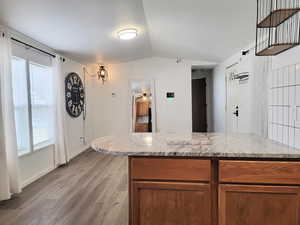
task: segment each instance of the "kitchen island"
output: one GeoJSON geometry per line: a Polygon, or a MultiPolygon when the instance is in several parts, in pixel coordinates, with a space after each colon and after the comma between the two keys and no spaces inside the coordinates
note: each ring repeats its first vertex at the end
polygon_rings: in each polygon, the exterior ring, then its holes
{"type": "Polygon", "coordinates": [[[292,148],[252,135],[228,135],[212,133],[208,134],[154,134],[146,133],[120,136],[109,136],[99,138],[93,141],[92,148],[100,152],[128,156],[129,160],[129,225],[249,225],[300,225],[300,150],[292,148]]]}

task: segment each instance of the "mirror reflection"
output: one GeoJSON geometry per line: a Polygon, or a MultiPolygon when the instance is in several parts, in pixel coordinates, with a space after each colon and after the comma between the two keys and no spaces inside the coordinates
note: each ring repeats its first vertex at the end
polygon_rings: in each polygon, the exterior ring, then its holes
{"type": "Polygon", "coordinates": [[[139,132],[137,133],[146,132],[152,132],[153,130],[152,120],[153,116],[153,107],[152,88],[151,81],[143,80],[132,80],[131,83],[131,97],[132,113],[131,118],[132,116],[132,132],[139,132]]]}

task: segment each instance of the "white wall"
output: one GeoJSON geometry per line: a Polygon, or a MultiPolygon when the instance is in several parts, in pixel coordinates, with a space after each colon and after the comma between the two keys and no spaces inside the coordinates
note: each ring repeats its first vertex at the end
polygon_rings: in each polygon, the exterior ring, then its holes
{"type": "MultiPolygon", "coordinates": [[[[213,77],[214,89],[214,94],[213,99],[214,104],[213,115],[215,131],[224,132],[225,128],[225,77],[226,67],[237,61],[240,63],[240,58],[248,60],[244,69],[252,73],[252,77],[256,75],[256,82],[251,85],[250,92],[249,105],[253,106],[249,111],[251,115],[248,119],[253,124],[248,133],[264,133],[262,123],[264,115],[261,114],[266,114],[266,122],[268,126],[267,133],[268,137],[273,140],[290,146],[300,148],[300,68],[300,46],[289,50],[277,56],[269,57],[258,57],[254,56],[254,49],[248,56],[243,58],[240,51],[223,62],[215,68],[213,77]],[[255,104],[263,98],[266,98],[265,107],[258,110],[255,108],[255,104]],[[258,86],[267,79],[266,86],[258,86]]],[[[253,48],[253,45],[243,48],[246,49],[253,48]]],[[[250,78],[251,81],[251,73],[250,78]]]]}
{"type": "MultiPolygon", "coordinates": [[[[85,123],[83,121],[83,114],[77,118],[73,118],[68,115],[65,110],[65,115],[67,127],[67,131],[66,135],[67,141],[67,147],[68,157],[70,160],[88,148],[91,141],[93,137],[92,130],[93,132],[91,121],[91,114],[92,110],[90,110],[93,104],[89,104],[90,96],[89,87],[90,81],[89,76],[86,75],[86,89],[87,111],[87,115],[85,123]],[[86,144],[84,144],[82,139],[85,135],[86,139],[86,144]]],[[[65,78],[69,73],[74,72],[78,74],[81,78],[84,83],[83,68],[84,66],[78,63],[68,59],[67,58],[63,65],[62,71],[65,78]]]]}
{"type": "MultiPolygon", "coordinates": [[[[103,85],[94,77],[94,81],[92,89],[94,112],[93,121],[95,125],[94,130],[95,137],[104,135],[128,133],[130,126],[130,114],[129,79],[155,79],[155,92],[157,115],[157,132],[190,132],[192,128],[191,95],[191,69],[192,65],[213,65],[213,63],[207,62],[182,61],[181,63],[177,64],[175,59],[160,58],[154,57],[120,64],[108,65],[109,81],[103,85]],[[175,100],[166,100],[166,92],[175,92],[175,100]],[[113,92],[116,96],[112,97],[113,92]]],[[[95,72],[96,67],[92,65],[88,67],[90,73],[95,72]]]]}
{"type": "Polygon", "coordinates": [[[54,150],[54,146],[52,145],[45,148],[39,150],[28,155],[21,156],[19,161],[20,169],[20,176],[22,187],[24,187],[38,179],[51,171],[55,168],[54,165],[54,156],[53,152],[54,150]]]}
{"type": "Polygon", "coordinates": [[[251,49],[248,55],[242,57],[241,51],[238,52],[224,61],[214,68],[213,75],[213,117],[214,131],[217,132],[227,132],[225,131],[233,132],[233,130],[237,132],[244,133],[253,133],[256,129],[256,119],[252,110],[253,106],[253,91],[257,88],[253,86],[253,78],[254,80],[253,71],[255,70],[256,58],[254,54],[254,50],[252,45],[246,47],[243,49],[251,49]],[[250,77],[248,81],[237,85],[238,81],[230,81],[226,84],[226,78],[232,70],[236,73],[245,72],[250,72],[250,77]],[[239,121],[239,129],[235,130],[234,126],[236,125],[234,119],[233,113],[235,109],[234,105],[229,103],[238,102],[240,114],[239,121]],[[228,90],[226,89],[226,85],[232,85],[230,88],[234,90],[235,93],[230,94],[228,90]],[[228,102],[228,106],[226,104],[226,94],[231,96],[227,96],[233,101],[228,102]],[[234,99],[232,99],[232,94],[239,95],[234,99]],[[226,106],[228,109],[228,113],[226,113],[226,106]],[[231,83],[235,82],[235,84],[231,83]]]}

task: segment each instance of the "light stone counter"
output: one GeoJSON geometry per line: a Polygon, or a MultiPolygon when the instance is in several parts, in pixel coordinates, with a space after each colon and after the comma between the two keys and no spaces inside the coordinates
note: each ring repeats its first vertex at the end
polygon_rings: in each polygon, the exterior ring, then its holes
{"type": "Polygon", "coordinates": [[[255,158],[300,159],[300,149],[290,148],[285,146],[253,135],[229,135],[214,133],[202,134],[198,133],[188,134],[163,134],[157,133],[153,134],[149,133],[135,133],[133,134],[118,136],[108,136],[95,139],[92,143],[92,148],[97,151],[111,154],[131,156],[161,156],[194,157],[214,157],[221,158],[225,157],[232,158],[236,157],[241,158],[255,158]]]}

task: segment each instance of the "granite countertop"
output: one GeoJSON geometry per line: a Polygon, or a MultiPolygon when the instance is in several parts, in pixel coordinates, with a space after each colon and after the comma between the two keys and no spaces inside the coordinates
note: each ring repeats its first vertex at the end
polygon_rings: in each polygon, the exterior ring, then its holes
{"type": "Polygon", "coordinates": [[[133,134],[118,136],[107,136],[98,138],[93,141],[91,147],[97,151],[111,154],[131,156],[161,156],[194,157],[212,157],[221,158],[226,157],[230,158],[234,157],[243,158],[275,158],[300,159],[300,150],[298,149],[288,147],[254,135],[227,135],[219,133],[212,133],[202,134],[198,133],[182,134],[138,133],[133,133],[133,134]]]}

